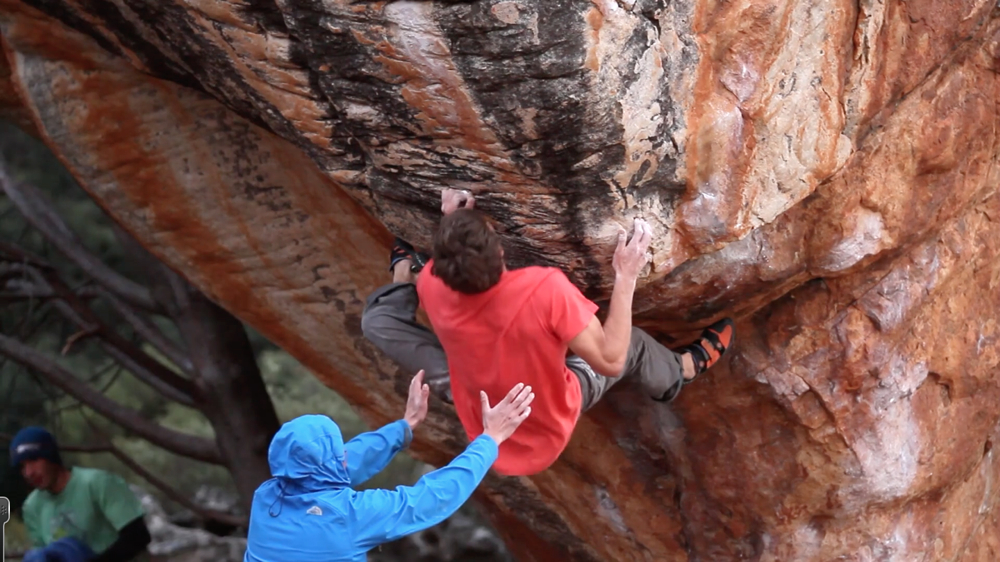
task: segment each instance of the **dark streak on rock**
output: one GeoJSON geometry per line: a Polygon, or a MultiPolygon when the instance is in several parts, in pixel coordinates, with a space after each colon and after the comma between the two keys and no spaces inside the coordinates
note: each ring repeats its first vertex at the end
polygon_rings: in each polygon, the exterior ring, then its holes
{"type": "Polygon", "coordinates": [[[314,282],[321,281],[323,278],[319,271],[322,269],[330,269],[330,265],[328,263],[324,263],[316,266],[310,269],[314,276],[314,282]]]}
{"type": "Polygon", "coordinates": [[[319,288],[324,298],[324,302],[329,303],[337,303],[336,299],[337,293],[334,289],[330,287],[322,284],[319,288]]]}
{"type": "Polygon", "coordinates": [[[148,2],[141,0],[126,0],[127,5],[153,29],[162,43],[170,46],[191,70],[204,90],[217,98],[238,113],[264,128],[272,131],[287,139],[299,138],[299,134],[292,124],[283,118],[278,110],[247,84],[238,71],[234,69],[229,55],[204,35],[190,19],[190,14],[182,5],[166,2],[148,2]]]}
{"type": "MultiPolygon", "coordinates": [[[[318,162],[330,168],[343,169],[335,150],[324,152],[314,145],[262,95],[248,83],[234,66],[229,54],[205,35],[203,30],[191,20],[191,15],[183,5],[169,2],[150,2],[143,0],[125,0],[125,5],[135,13],[156,36],[161,45],[165,45],[187,69],[173,63],[166,53],[143,37],[144,30],[136,29],[109,0],[81,0],[81,8],[95,17],[139,57],[158,77],[210,94],[234,111],[263,129],[271,131],[297,145],[318,162]]],[[[94,25],[80,17],[75,10],[60,0],[27,0],[30,4],[96,39],[102,47],[116,54],[122,54],[104,39],[94,25]]],[[[290,32],[276,3],[266,0],[255,0],[238,12],[265,32],[288,36],[290,32]]],[[[301,61],[305,58],[301,50],[295,51],[295,39],[292,35],[292,62],[301,61]]],[[[215,22],[215,29],[222,31],[223,25],[215,22]]]]}
{"type": "MultiPolygon", "coordinates": [[[[649,138],[652,152],[661,151],[666,143],[670,145],[658,163],[657,169],[651,176],[647,177],[649,162],[645,162],[626,188],[638,198],[655,195],[659,198],[665,211],[669,211],[677,200],[684,194],[686,187],[685,182],[676,180],[678,148],[674,142],[671,130],[682,111],[671,98],[667,79],[662,80],[662,89],[657,99],[660,106],[660,117],[654,137],[649,138]]],[[[641,25],[636,27],[635,31],[626,44],[624,50],[639,54],[650,46],[649,34],[651,30],[658,41],[660,33],[659,22],[655,14],[667,4],[659,0],[648,0],[637,6],[634,11],[640,18],[641,25]]],[[[639,75],[631,58],[622,59],[628,63],[620,67],[620,72],[623,78],[623,84],[626,88],[644,77],[639,75]]]]}
{"type": "MultiPolygon", "coordinates": [[[[292,210],[292,201],[286,189],[282,186],[267,183],[262,175],[258,172],[259,166],[270,159],[270,154],[262,151],[258,148],[260,140],[245,122],[233,122],[228,124],[225,134],[228,138],[226,145],[233,148],[232,174],[237,188],[243,195],[245,199],[276,213],[292,210]]],[[[281,216],[285,221],[283,226],[288,226],[293,220],[291,213],[285,213],[281,216]]]]}
{"type": "MultiPolygon", "coordinates": [[[[161,52],[157,47],[145,40],[140,31],[123,15],[115,4],[108,0],[85,0],[81,3],[85,8],[87,13],[100,15],[123,46],[135,54],[149,69],[155,76],[192,88],[198,88],[198,82],[161,52]]],[[[120,56],[124,54],[114,45],[109,42],[85,20],[56,0],[27,0],[27,4],[32,4],[60,20],[67,25],[85,33],[96,40],[103,49],[120,56]]]]}
{"type": "Polygon", "coordinates": [[[259,28],[270,33],[285,35],[289,35],[289,30],[285,22],[284,17],[280,9],[275,0],[245,0],[243,5],[234,4],[233,9],[244,16],[245,20],[255,22],[259,28]]]}
{"type": "Polygon", "coordinates": [[[119,56],[123,54],[118,47],[107,39],[74,11],[66,6],[61,0],[22,0],[25,4],[35,8],[57,19],[72,28],[82,32],[97,42],[102,48],[111,53],[119,56]]]}
{"type": "MultiPolygon", "coordinates": [[[[317,107],[325,108],[325,113],[317,117],[318,121],[329,123],[334,133],[330,138],[332,145],[326,151],[303,139],[298,144],[325,170],[363,170],[365,163],[364,157],[351,142],[352,138],[350,134],[337,134],[344,130],[342,117],[335,111],[334,105],[324,98],[318,72],[310,66],[311,56],[311,46],[303,40],[300,19],[295,19],[298,14],[293,2],[288,2],[289,13],[284,13],[274,0],[248,0],[247,4],[241,8],[237,8],[247,21],[253,21],[263,32],[288,39],[289,62],[307,73],[309,96],[316,101],[317,107]]],[[[320,11],[306,18],[310,22],[320,21],[320,11]]],[[[356,185],[343,185],[349,189],[357,189],[356,185]]],[[[322,6],[317,5],[321,11],[322,6]]]]}
{"type": "Polygon", "coordinates": [[[338,14],[337,8],[317,0],[286,0],[289,30],[298,40],[294,48],[294,57],[306,60],[311,82],[337,112],[330,117],[339,125],[334,130],[342,133],[339,138],[346,139],[353,138],[361,140],[370,145],[382,141],[410,136],[406,126],[414,116],[411,108],[402,101],[398,85],[386,82],[380,78],[383,69],[373,58],[378,54],[373,45],[363,44],[356,39],[352,31],[364,36],[368,28],[377,27],[380,22],[366,18],[362,19],[350,10],[338,14]],[[392,131],[376,130],[364,123],[354,122],[343,113],[344,102],[354,102],[375,107],[400,124],[392,131]]]}
{"type": "MultiPolygon", "coordinates": [[[[398,86],[378,79],[381,67],[372,59],[377,53],[373,45],[361,44],[350,30],[365,34],[365,28],[378,24],[361,18],[350,10],[338,13],[335,8],[316,0],[285,0],[285,21],[289,33],[296,39],[291,43],[290,56],[307,71],[310,89],[327,102],[326,121],[331,124],[331,142],[334,148],[318,160],[328,169],[370,172],[358,183],[345,185],[369,211],[379,215],[379,209],[372,208],[369,199],[377,189],[371,175],[375,171],[366,152],[376,145],[411,136],[406,126],[413,118],[412,110],[401,100],[398,86]],[[375,107],[377,113],[388,120],[385,127],[374,127],[369,123],[349,118],[347,112],[350,103],[375,107]],[[329,152],[336,152],[335,162],[329,162],[329,152]]],[[[386,223],[386,217],[379,216],[386,223]]]]}
{"type": "MultiPolygon", "coordinates": [[[[518,7],[537,10],[535,14],[520,12],[517,24],[506,24],[492,12],[496,1],[442,7],[438,13],[441,28],[451,42],[453,60],[482,110],[485,119],[516,163],[544,183],[558,187],[565,210],[558,224],[565,231],[564,240],[584,240],[589,206],[606,204],[608,187],[593,170],[617,166],[624,155],[620,145],[621,126],[605,122],[601,108],[591,106],[590,76],[584,67],[586,27],[583,15],[593,4],[583,0],[557,0],[518,7]],[[595,166],[577,171],[576,165],[595,154],[601,154],[595,166]],[[532,120],[535,136],[529,137],[525,119],[532,120]]],[[[511,249],[512,266],[531,263],[554,266],[557,253],[576,257],[567,274],[580,286],[587,288],[598,286],[605,269],[587,252],[555,240],[546,240],[548,253],[522,236],[505,238],[511,249]]],[[[494,200],[498,209],[483,209],[512,227],[510,218],[516,217],[515,202],[504,203],[494,200]]]]}
{"type": "MultiPolygon", "coordinates": [[[[123,16],[116,6],[107,0],[80,0],[80,7],[92,16],[100,19],[105,27],[136,54],[152,71],[164,73],[157,76],[188,87],[214,94],[223,102],[246,118],[268,130],[276,130],[268,125],[269,120],[246,97],[259,97],[231,67],[228,56],[190,24],[188,12],[181,6],[166,2],[151,2],[126,0],[125,4],[152,29],[162,44],[170,46],[191,70],[190,74],[186,71],[175,67],[165,53],[143,38],[139,30],[123,16]]],[[[101,47],[114,54],[122,55],[121,51],[104,39],[99,31],[90,22],[79,16],[74,7],[69,7],[63,0],[24,0],[29,4],[58,19],[67,25],[95,39],[101,47]]],[[[294,127],[286,122],[279,132],[297,137],[294,127]]],[[[274,116],[280,115],[272,108],[274,116]]]]}

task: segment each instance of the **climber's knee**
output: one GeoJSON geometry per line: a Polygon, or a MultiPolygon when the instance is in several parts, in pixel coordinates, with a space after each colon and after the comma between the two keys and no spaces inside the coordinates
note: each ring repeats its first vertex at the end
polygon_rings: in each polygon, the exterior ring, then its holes
{"type": "Polygon", "coordinates": [[[370,307],[363,312],[361,320],[361,329],[364,337],[382,349],[389,340],[389,337],[399,320],[395,318],[383,308],[377,307],[370,307]]]}
{"type": "Polygon", "coordinates": [[[378,328],[380,314],[377,308],[369,306],[363,310],[361,318],[361,326],[363,334],[367,337],[371,331],[378,328]]]}
{"type": "Polygon", "coordinates": [[[363,335],[368,339],[377,343],[386,339],[387,334],[399,328],[400,324],[411,324],[415,322],[415,314],[418,303],[415,289],[412,284],[404,284],[394,283],[379,288],[370,295],[362,312],[361,325],[363,335]]]}

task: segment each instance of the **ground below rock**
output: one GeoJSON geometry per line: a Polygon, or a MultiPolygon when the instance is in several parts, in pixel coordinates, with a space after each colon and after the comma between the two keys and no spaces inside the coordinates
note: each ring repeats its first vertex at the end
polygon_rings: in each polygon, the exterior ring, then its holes
{"type": "MultiPolygon", "coordinates": [[[[372,562],[513,562],[502,541],[494,531],[466,513],[460,511],[439,525],[374,549],[367,558],[372,562]]],[[[171,521],[178,519],[168,515],[156,498],[138,486],[131,486],[146,511],[146,522],[153,539],[148,549],[153,562],[242,562],[246,548],[246,538],[237,536],[218,536],[206,530],[177,525],[171,521]]],[[[219,490],[206,488],[199,490],[198,498],[218,509],[236,505],[231,498],[219,490]]]]}

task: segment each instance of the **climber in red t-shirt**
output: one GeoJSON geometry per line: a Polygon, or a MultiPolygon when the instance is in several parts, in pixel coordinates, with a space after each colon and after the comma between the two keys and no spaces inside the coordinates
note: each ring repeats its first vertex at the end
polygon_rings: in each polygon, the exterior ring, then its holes
{"type": "Polygon", "coordinates": [[[602,325],[595,315],[598,306],[585,297],[558,268],[536,266],[507,270],[500,238],[475,206],[470,193],[446,189],[442,196],[443,219],[434,240],[431,260],[398,238],[391,256],[392,283],[380,288],[368,298],[362,320],[363,333],[387,355],[412,373],[424,369],[425,379],[435,393],[453,404],[469,437],[481,434],[481,401],[497,402],[519,381],[531,386],[535,394],[533,413],[516,433],[501,446],[494,468],[503,475],[532,475],[548,468],[566,447],[580,413],[590,408],[622,377],[636,377],[652,400],[668,402],[677,396],[681,387],[716,363],[731,346],[736,330],[728,317],[706,328],[696,342],[672,352],[642,330],[631,325],[631,305],[638,275],[649,259],[650,228],[644,220],[636,219],[631,242],[622,228],[612,263],[616,276],[606,321],[602,325]],[[434,330],[434,334],[415,320],[418,297],[434,330]]]}

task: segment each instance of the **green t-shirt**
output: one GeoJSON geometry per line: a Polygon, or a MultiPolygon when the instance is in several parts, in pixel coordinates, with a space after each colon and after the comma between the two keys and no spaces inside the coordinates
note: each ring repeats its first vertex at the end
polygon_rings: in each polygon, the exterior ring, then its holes
{"type": "Polygon", "coordinates": [[[73,536],[85,543],[96,553],[101,553],[117,541],[118,531],[136,518],[144,515],[141,503],[121,477],[100,469],[73,467],[66,486],[59,494],[53,494],[44,490],[34,490],[25,500],[22,510],[24,522],[34,546],[41,547],[67,536],[73,536]]]}

